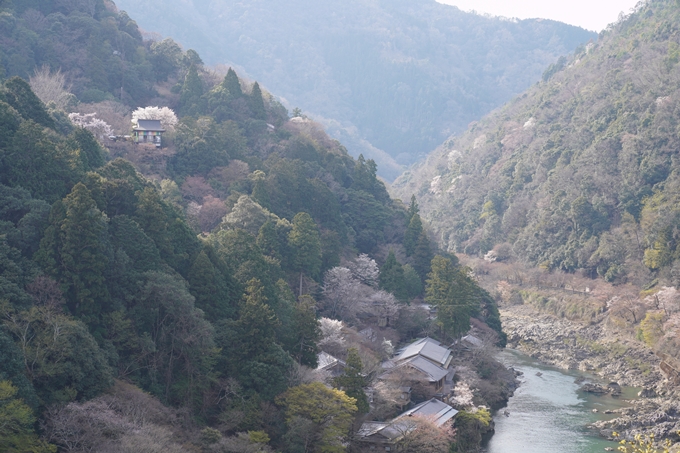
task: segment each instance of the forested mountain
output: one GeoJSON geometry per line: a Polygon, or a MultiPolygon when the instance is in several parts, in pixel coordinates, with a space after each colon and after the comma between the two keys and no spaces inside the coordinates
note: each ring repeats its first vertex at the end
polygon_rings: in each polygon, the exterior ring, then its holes
{"type": "Polygon", "coordinates": [[[170,36],[184,45],[198,50],[209,64],[233,64],[284,98],[289,108],[298,107],[324,124],[332,135],[347,145],[354,156],[362,153],[378,162],[380,174],[391,180],[401,173],[402,167],[423,157],[451,134],[463,131],[469,123],[502,104],[537,81],[546,67],[578,46],[596,38],[595,33],[557,22],[537,19],[517,21],[476,15],[430,0],[296,0],[284,3],[274,0],[261,0],[245,2],[221,1],[141,1],[120,0],[118,6],[134,16],[145,30],[170,36]]]}
{"type": "Polygon", "coordinates": [[[476,123],[460,136],[452,136],[423,163],[395,181],[395,192],[405,197],[415,192],[425,215],[449,249],[471,254],[485,254],[493,249],[490,259],[506,259],[511,252],[527,262],[548,269],[577,270],[617,283],[629,281],[642,286],[658,283],[677,286],[680,264],[678,229],[680,173],[678,157],[680,54],[680,6],[673,0],[651,0],[640,4],[636,11],[608,28],[597,41],[547,69],[543,81],[495,112],[476,123]]]}
{"type": "MultiPolygon", "coordinates": [[[[415,199],[408,207],[389,196],[373,160],[350,157],[345,148],[309,119],[294,118],[257,83],[246,83],[232,69],[221,75],[205,68],[197,52],[181,49],[173,40],[144,41],[133,20],[106,1],[40,1],[1,8],[3,65],[9,75],[23,62],[23,76],[4,77],[0,89],[0,413],[0,451],[97,451],[102,452],[157,451],[245,452],[252,451],[341,451],[358,404],[341,389],[325,388],[312,374],[322,336],[318,315],[336,317],[355,331],[371,326],[395,341],[433,332],[448,341],[469,329],[472,316],[501,332],[495,303],[448,254],[437,250],[420,218],[415,199]],[[154,101],[163,107],[136,109],[133,115],[158,114],[166,129],[163,148],[129,142],[131,110],[154,101]],[[435,320],[407,303],[425,298],[441,308],[435,320]],[[334,409],[323,419],[312,409],[327,404],[334,409]],[[318,404],[309,409],[299,407],[300,397],[318,404]],[[36,53],[49,44],[53,48],[41,57],[36,53]],[[122,92],[117,84],[122,74],[125,82],[122,92]]],[[[367,346],[335,334],[341,355],[357,344],[366,358],[378,362],[382,344],[367,346]]]]}

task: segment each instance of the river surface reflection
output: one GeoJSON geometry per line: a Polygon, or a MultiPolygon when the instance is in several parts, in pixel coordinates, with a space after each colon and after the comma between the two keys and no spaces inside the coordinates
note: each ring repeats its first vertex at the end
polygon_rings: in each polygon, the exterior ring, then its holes
{"type": "Polygon", "coordinates": [[[590,423],[615,416],[602,413],[608,409],[616,409],[627,405],[625,399],[633,396],[636,389],[624,388],[624,395],[615,399],[609,395],[599,396],[580,391],[575,381],[579,374],[565,371],[552,367],[542,365],[532,358],[513,350],[504,350],[499,355],[498,359],[507,366],[511,366],[525,374],[519,378],[522,383],[508,403],[507,410],[509,416],[504,416],[504,409],[500,410],[495,417],[495,431],[486,448],[488,453],[544,453],[554,451],[562,453],[580,453],[603,452],[607,446],[616,450],[617,444],[599,437],[596,432],[585,428],[590,423]],[[593,409],[599,410],[594,414],[593,409]]]}

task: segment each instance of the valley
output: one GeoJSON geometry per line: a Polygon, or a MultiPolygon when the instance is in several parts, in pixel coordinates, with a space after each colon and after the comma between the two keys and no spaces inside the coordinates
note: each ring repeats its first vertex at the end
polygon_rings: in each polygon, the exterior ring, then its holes
{"type": "MultiPolygon", "coordinates": [[[[278,5],[259,0],[250,5],[198,1],[125,4],[130,14],[110,0],[30,0],[0,2],[0,450],[9,452],[330,453],[397,450],[406,453],[478,452],[499,423],[504,429],[490,447],[512,433],[522,449],[521,425],[538,413],[544,434],[561,419],[568,448],[606,448],[618,438],[630,453],[645,447],[657,453],[680,441],[680,208],[680,5],[674,0],[647,0],[598,34],[546,20],[509,20],[472,14],[428,0],[351,1],[339,9],[329,0],[278,5]],[[145,21],[152,17],[174,36],[165,39],[145,21]]],[[[545,447],[546,434],[530,443],[535,452],[545,447]]]]}

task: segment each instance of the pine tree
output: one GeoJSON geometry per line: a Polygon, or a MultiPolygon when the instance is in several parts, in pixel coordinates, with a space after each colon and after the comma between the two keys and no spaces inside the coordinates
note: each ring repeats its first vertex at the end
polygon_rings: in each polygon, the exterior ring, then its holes
{"type": "Polygon", "coordinates": [[[243,93],[238,76],[232,68],[229,69],[226,76],[222,83],[223,87],[227,89],[229,93],[234,99],[242,97],[243,93]]]}
{"type": "Polygon", "coordinates": [[[380,274],[379,279],[381,288],[393,294],[398,299],[402,301],[408,300],[408,295],[406,290],[403,266],[397,260],[392,250],[390,250],[387,258],[380,270],[380,274]]]}
{"type": "Polygon", "coordinates": [[[411,218],[408,226],[404,235],[403,245],[407,256],[410,256],[414,254],[419,238],[423,230],[422,222],[419,215],[416,211],[411,218]]]}
{"type": "Polygon", "coordinates": [[[263,98],[261,90],[258,82],[255,82],[252,89],[249,100],[249,104],[252,115],[255,119],[266,120],[266,112],[263,98]]]}
{"type": "Polygon", "coordinates": [[[293,228],[289,235],[289,244],[292,250],[294,269],[300,273],[300,288],[298,296],[302,294],[302,280],[305,273],[313,278],[317,277],[321,264],[321,246],[319,232],[316,224],[309,214],[303,212],[296,214],[293,220],[293,228]]]}
{"type": "Polygon", "coordinates": [[[348,396],[356,399],[357,408],[359,413],[367,413],[370,409],[367,397],[363,389],[367,383],[362,373],[363,369],[363,364],[356,348],[349,348],[345,367],[343,374],[334,379],[333,383],[335,387],[344,391],[348,396]]]}

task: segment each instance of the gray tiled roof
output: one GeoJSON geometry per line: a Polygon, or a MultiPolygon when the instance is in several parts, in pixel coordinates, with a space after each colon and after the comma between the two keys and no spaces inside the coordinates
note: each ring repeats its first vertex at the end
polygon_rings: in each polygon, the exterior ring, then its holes
{"type": "Polygon", "coordinates": [[[401,350],[399,355],[394,360],[398,362],[408,359],[417,355],[420,355],[430,360],[443,366],[446,364],[452,352],[447,348],[443,347],[440,343],[430,338],[427,337],[420,340],[415,341],[401,350]]]}
{"type": "Polygon", "coordinates": [[[436,382],[447,376],[448,370],[436,365],[420,356],[415,357],[405,362],[411,366],[425,373],[428,377],[431,382],[436,382]]]}
{"type": "Polygon", "coordinates": [[[137,126],[132,129],[142,131],[158,131],[162,132],[165,131],[161,126],[160,120],[145,120],[139,119],[141,120],[137,120],[137,126]]]}
{"type": "Polygon", "coordinates": [[[405,412],[394,420],[398,420],[405,417],[416,416],[423,416],[431,419],[437,426],[441,426],[446,422],[454,417],[458,412],[456,409],[434,398],[425,402],[424,402],[405,412]]]}
{"type": "Polygon", "coordinates": [[[337,364],[344,366],[345,362],[323,351],[317,355],[317,361],[318,365],[316,369],[318,370],[322,370],[326,369],[331,368],[337,364]]]}

